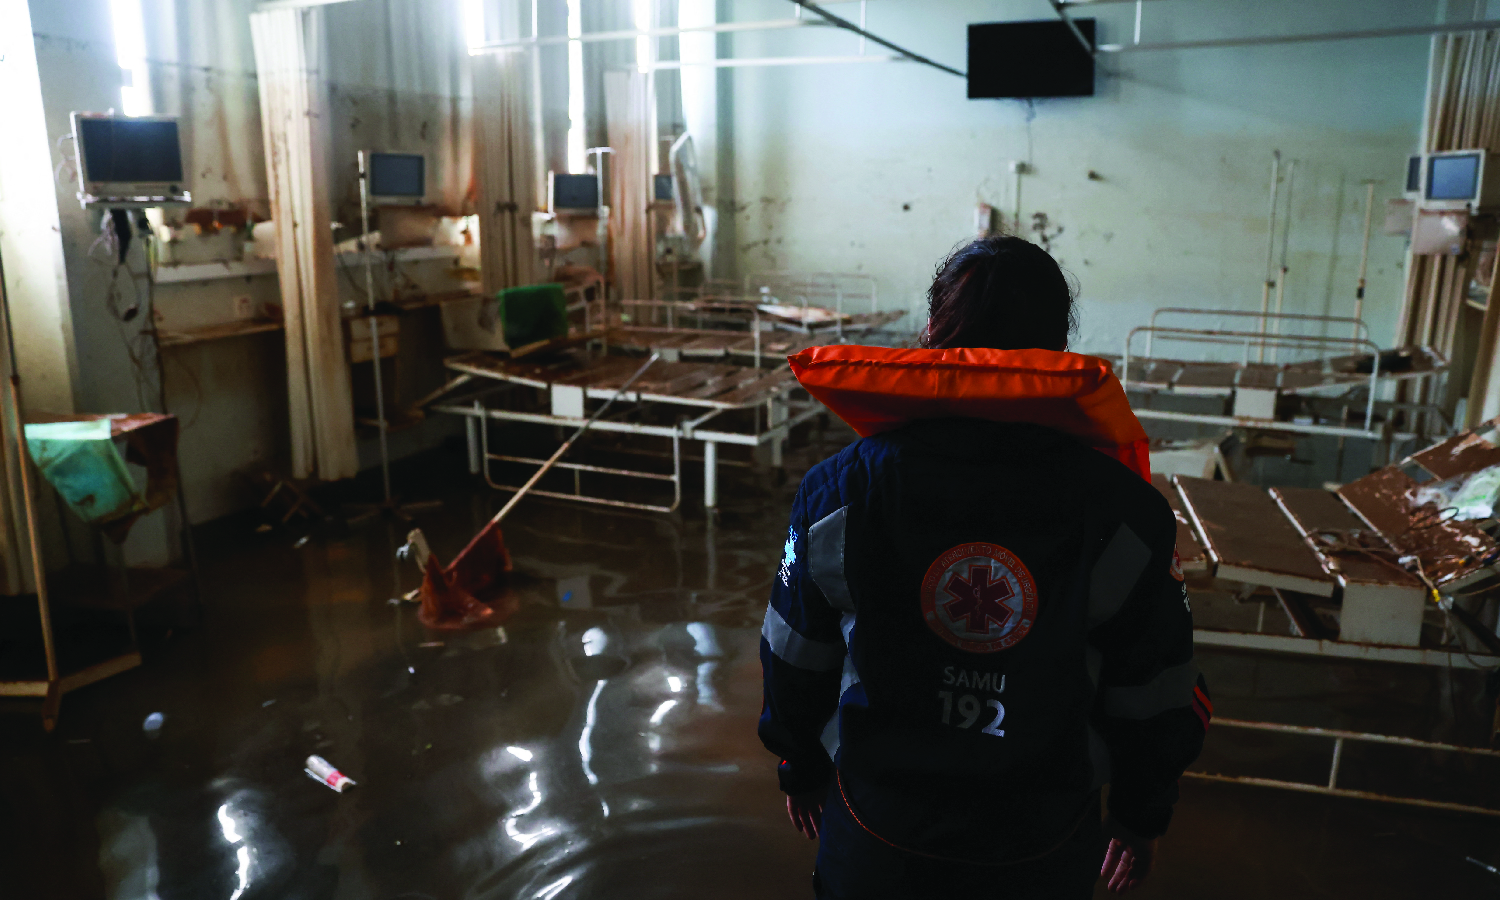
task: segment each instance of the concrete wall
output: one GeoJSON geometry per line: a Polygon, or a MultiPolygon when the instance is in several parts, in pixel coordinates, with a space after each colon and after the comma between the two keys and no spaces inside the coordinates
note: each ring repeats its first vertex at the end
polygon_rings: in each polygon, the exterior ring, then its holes
{"type": "MultiPolygon", "coordinates": [[[[1366,179],[1376,179],[1376,207],[1400,192],[1405,156],[1418,145],[1430,39],[1406,38],[1100,56],[1096,97],[1036,101],[968,100],[963,79],[912,63],[733,69],[733,165],[737,264],[742,272],[772,268],[869,273],[877,278],[883,307],[917,311],[907,321],[919,327],[933,266],[957,243],[972,236],[975,204],[983,200],[1013,215],[1017,202],[1013,159],[1031,167],[1020,187],[1021,230],[1034,240],[1033,216],[1044,213],[1049,248],[1080,285],[1082,322],[1075,349],[1117,352],[1124,332],[1163,305],[1259,309],[1266,253],[1266,211],[1272,150],[1297,160],[1286,299],[1288,311],[1348,315],[1355,292],[1366,179]]],[[[1163,41],[1432,23],[1437,3],[1388,0],[1357,4],[1287,0],[1162,0],[1145,4],[1144,41],[1163,41]]],[[[869,29],[956,68],[965,68],[967,23],[1053,18],[1043,0],[995,2],[869,2],[869,29]]],[[[1366,316],[1381,343],[1391,342],[1402,295],[1405,240],[1376,234],[1372,239],[1366,316]]],[[[858,39],[846,33],[805,29],[735,37],[735,56],[855,54],[858,39]]],[[[1110,4],[1094,8],[1100,42],[1130,42],[1134,4],[1110,4]]],[[[736,20],[785,18],[787,3],[746,0],[733,6],[736,20]]],[[[830,9],[857,18],[857,6],[845,2],[830,9]]]]}

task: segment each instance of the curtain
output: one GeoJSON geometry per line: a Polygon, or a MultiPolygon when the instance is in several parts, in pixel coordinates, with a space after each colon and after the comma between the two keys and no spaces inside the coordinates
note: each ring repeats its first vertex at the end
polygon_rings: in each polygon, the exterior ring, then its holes
{"type": "Polygon", "coordinates": [[[273,218],[277,222],[278,276],[284,310],[294,476],[331,480],[355,475],[358,469],[350,381],[340,321],[330,213],[328,158],[328,110],[320,68],[323,52],[323,9],[273,10],[251,14],[251,24],[259,81],[265,154],[273,218]]]}
{"type": "Polygon", "coordinates": [[[470,67],[460,0],[362,0],[325,7],[326,62],[321,70],[329,85],[333,195],[336,220],[358,222],[358,186],[356,156],[360,150],[419,153],[427,157],[427,200],[451,215],[470,213],[473,182],[470,67]]]}
{"type": "Polygon", "coordinates": [[[609,227],[612,239],[614,282],[621,299],[652,299],[654,246],[649,210],[653,194],[653,165],[656,106],[653,95],[651,74],[633,70],[605,72],[605,100],[609,142],[612,149],[610,192],[611,201],[609,227]]]}
{"type": "MultiPolygon", "coordinates": [[[[1479,250],[1475,246],[1465,257],[1412,255],[1397,334],[1401,344],[1430,346],[1457,363],[1467,358],[1477,339],[1472,374],[1466,384],[1461,378],[1462,365],[1454,365],[1445,396],[1435,396],[1427,385],[1422,388],[1424,394],[1406,399],[1439,403],[1451,408],[1461,393],[1468,392],[1466,424],[1470,426],[1500,413],[1500,367],[1494,365],[1500,324],[1500,305],[1496,305],[1492,287],[1489,308],[1480,316],[1464,302],[1479,250]]],[[[1500,32],[1486,31],[1434,36],[1431,47],[1427,97],[1423,128],[1424,152],[1477,148],[1500,150],[1500,32]]]]}
{"type": "Polygon", "coordinates": [[[256,0],[141,0],[153,110],[158,114],[179,116],[185,170],[191,173],[190,186],[196,206],[247,206],[262,217],[270,214],[254,53],[247,23],[256,0]]]}
{"type": "MultiPolygon", "coordinates": [[[[636,68],[636,42],[632,40],[611,40],[583,43],[585,143],[587,147],[609,146],[607,74],[636,68]]],[[[585,33],[628,31],[635,29],[634,0],[579,0],[581,30],[585,33]]]]}
{"type": "Polygon", "coordinates": [[[524,50],[497,54],[486,54],[471,58],[475,96],[474,136],[474,170],[480,231],[482,292],[487,298],[504,288],[528,284],[534,280],[535,251],[531,227],[532,213],[537,208],[534,135],[530,96],[531,66],[524,50]]]}

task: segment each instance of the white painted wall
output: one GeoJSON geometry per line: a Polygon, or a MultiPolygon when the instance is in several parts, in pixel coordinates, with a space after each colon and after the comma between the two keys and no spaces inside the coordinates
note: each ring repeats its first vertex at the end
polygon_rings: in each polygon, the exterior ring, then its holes
{"type": "MultiPolygon", "coordinates": [[[[974,206],[981,199],[1009,212],[1017,204],[1012,159],[1033,167],[1020,188],[1023,227],[1040,211],[1056,230],[1051,250],[1080,284],[1082,322],[1075,349],[1117,352],[1124,333],[1162,305],[1259,309],[1266,250],[1266,211],[1272,150],[1297,159],[1286,310],[1347,315],[1354,299],[1366,179],[1377,179],[1376,207],[1399,193],[1405,157],[1418,143],[1430,39],[1406,38],[1102,56],[1096,97],[1037,101],[967,100],[964,80],[912,63],[735,69],[733,97],[737,259],[741,272],[770,268],[865,272],[877,277],[883,307],[925,312],[924,294],[935,264],[957,243],[972,237],[974,206]]],[[[1383,0],[1354,4],[1325,0],[1157,0],[1145,4],[1144,41],[1158,41],[1432,23],[1437,3],[1383,0]]],[[[1051,18],[1044,1],[877,0],[867,5],[870,30],[961,70],[965,65],[967,23],[1051,18]]],[[[1372,239],[1366,313],[1378,341],[1391,342],[1401,299],[1405,240],[1377,235],[1372,239]]],[[[858,38],[840,31],[805,29],[735,37],[735,56],[856,53],[858,38]]],[[[1113,4],[1093,8],[1102,42],[1129,42],[1135,5],[1113,4]]],[[[776,0],[744,0],[733,5],[736,20],[785,18],[790,5],[776,0]]],[[[841,2],[830,9],[854,19],[858,6],[841,2]]]]}

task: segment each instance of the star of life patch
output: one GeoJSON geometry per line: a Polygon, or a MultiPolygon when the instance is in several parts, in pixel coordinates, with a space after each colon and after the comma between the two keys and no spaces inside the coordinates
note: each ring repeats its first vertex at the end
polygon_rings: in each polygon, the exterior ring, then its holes
{"type": "Polygon", "coordinates": [[[796,561],[796,533],[794,528],[789,528],[788,535],[784,548],[784,554],[779,571],[779,577],[783,585],[789,587],[789,582],[791,570],[796,561]]]}
{"type": "Polygon", "coordinates": [[[935,634],[948,643],[968,652],[991,653],[1011,647],[1029,633],[1035,621],[1037,609],[1037,589],[1031,573],[1017,556],[999,545],[975,542],[955,546],[937,558],[930,566],[922,583],[921,600],[924,619],[935,634]]]}

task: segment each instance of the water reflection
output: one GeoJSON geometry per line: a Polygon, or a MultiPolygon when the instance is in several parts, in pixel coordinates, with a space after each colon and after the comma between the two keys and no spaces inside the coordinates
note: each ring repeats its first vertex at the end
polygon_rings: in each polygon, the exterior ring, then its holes
{"type": "Polygon", "coordinates": [[[522,833],[517,826],[517,821],[535,811],[540,807],[543,797],[539,787],[538,774],[535,770],[528,773],[527,785],[532,797],[529,804],[515,811],[505,819],[505,828],[507,835],[521,845],[523,850],[528,849],[538,841],[555,833],[555,829],[546,826],[532,833],[522,833]]]}
{"type": "MultiPolygon", "coordinates": [[[[335,553],[307,558],[305,580],[291,595],[302,616],[286,616],[265,635],[273,647],[238,668],[280,677],[275,694],[263,690],[209,723],[210,746],[196,748],[218,781],[174,784],[158,818],[138,818],[120,844],[135,888],[119,900],[155,900],[154,826],[174,822],[173,855],[193,864],[162,864],[161,894],[226,898],[342,896],[521,898],[544,900],[649,894],[702,895],[669,887],[731,882],[719,897],[783,896],[778,873],[762,865],[782,836],[770,763],[750,728],[759,705],[755,626],[739,627],[740,610],[764,603],[750,596],[774,569],[775,539],[760,556],[728,546],[712,560],[697,524],[628,520],[566,511],[507,531],[527,595],[521,612],[500,629],[434,636],[419,627],[410,606],[390,605],[383,580],[377,594],[357,536],[335,553]],[[293,763],[327,744],[327,758],[359,776],[360,786],[338,795],[307,781],[293,763]],[[185,854],[181,834],[194,828],[202,845],[185,854]],[[251,790],[225,791],[227,777],[251,790]],[[559,578],[578,579],[559,593],[559,578]]],[[[805,889],[806,859],[799,858],[787,883],[805,889]]],[[[709,540],[735,540],[722,529],[709,540]]]]}

